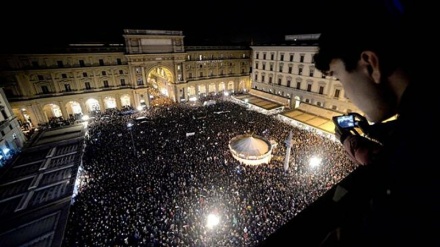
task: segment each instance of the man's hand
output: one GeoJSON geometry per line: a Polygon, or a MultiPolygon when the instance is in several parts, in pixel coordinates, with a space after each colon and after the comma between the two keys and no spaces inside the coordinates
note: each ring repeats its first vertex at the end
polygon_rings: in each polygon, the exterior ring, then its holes
{"type": "Polygon", "coordinates": [[[335,124],[335,136],[342,144],[346,138],[351,135],[352,135],[350,131],[346,129],[339,127],[339,125],[335,124]]]}
{"type": "Polygon", "coordinates": [[[348,136],[353,135],[350,131],[350,129],[346,129],[339,126],[338,122],[336,117],[333,117],[333,121],[335,126],[335,137],[342,143],[344,143],[344,141],[348,136]]]}

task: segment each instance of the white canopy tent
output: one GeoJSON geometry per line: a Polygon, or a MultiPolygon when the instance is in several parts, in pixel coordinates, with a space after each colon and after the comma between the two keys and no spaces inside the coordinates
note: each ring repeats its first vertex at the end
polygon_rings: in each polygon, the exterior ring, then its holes
{"type": "Polygon", "coordinates": [[[272,157],[272,144],[267,140],[260,136],[245,134],[246,135],[235,136],[229,143],[229,148],[234,158],[242,163],[249,165],[259,165],[265,163],[269,163],[272,157]]]}

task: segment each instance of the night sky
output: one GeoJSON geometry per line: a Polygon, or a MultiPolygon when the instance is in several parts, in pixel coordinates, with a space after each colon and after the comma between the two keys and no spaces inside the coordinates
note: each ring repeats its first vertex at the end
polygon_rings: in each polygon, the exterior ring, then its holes
{"type": "MultiPolygon", "coordinates": [[[[91,1],[77,0],[75,1],[59,1],[53,4],[36,1],[23,2],[19,1],[11,1],[5,2],[0,15],[0,26],[2,34],[1,43],[2,50],[23,45],[33,47],[63,45],[70,43],[87,42],[114,42],[123,43],[123,29],[181,30],[185,36],[185,45],[194,45],[230,43],[242,43],[249,44],[251,40],[256,44],[281,43],[287,34],[308,34],[321,32],[323,25],[332,24],[332,19],[335,15],[334,9],[345,15],[347,2],[360,6],[362,1],[342,0],[303,0],[277,1],[224,0],[220,1],[144,1],[140,2],[132,1],[106,1],[101,6],[91,1]]],[[[374,15],[358,16],[347,20],[346,25],[333,27],[337,29],[345,29],[356,28],[356,18],[374,18],[374,15]]],[[[367,2],[376,1],[384,1],[391,5],[406,3],[410,6],[409,10],[415,9],[412,5],[413,0],[366,0],[367,2]]]]}
{"type": "Polygon", "coordinates": [[[201,5],[191,1],[177,1],[173,6],[171,1],[146,1],[140,4],[129,1],[118,1],[113,4],[109,2],[102,6],[92,5],[84,1],[60,1],[55,6],[35,1],[27,3],[9,3],[8,9],[12,11],[7,15],[0,15],[0,23],[3,33],[2,44],[14,46],[23,44],[37,46],[41,45],[64,44],[75,42],[95,42],[108,41],[123,42],[123,29],[180,30],[185,36],[185,44],[189,43],[193,44],[225,41],[234,42],[267,42],[283,40],[285,35],[299,33],[315,33],[319,28],[319,24],[314,18],[320,14],[319,4],[325,0],[291,0],[288,8],[281,2],[272,7],[270,3],[260,4],[253,1],[239,0],[237,1],[206,1],[201,5]]]}

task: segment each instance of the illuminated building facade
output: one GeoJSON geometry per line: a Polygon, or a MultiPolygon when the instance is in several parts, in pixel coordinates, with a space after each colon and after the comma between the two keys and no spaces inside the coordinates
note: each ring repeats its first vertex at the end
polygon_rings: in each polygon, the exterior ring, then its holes
{"type": "Polygon", "coordinates": [[[2,89],[0,87],[0,132],[1,136],[0,143],[0,167],[4,165],[8,159],[13,158],[14,154],[20,151],[23,146],[26,139],[20,126],[21,126],[18,119],[13,113],[10,105],[2,89]]]}
{"type": "Polygon", "coordinates": [[[345,95],[345,91],[339,81],[332,77],[326,76],[316,69],[314,65],[313,56],[317,51],[316,40],[320,34],[310,35],[286,35],[286,44],[282,45],[259,45],[251,46],[252,50],[252,66],[253,70],[251,75],[252,87],[251,93],[266,98],[276,101],[291,109],[297,109],[330,119],[333,115],[337,114],[350,112],[359,110],[349,100],[345,95]]]}
{"type": "Polygon", "coordinates": [[[34,124],[43,124],[54,118],[77,119],[84,115],[88,115],[96,111],[103,112],[108,109],[115,109],[149,107],[152,88],[176,102],[184,102],[202,95],[230,92],[242,92],[250,89],[250,47],[232,46],[184,46],[184,36],[182,31],[150,30],[141,30],[125,29],[123,36],[126,44],[72,44],[62,50],[43,53],[2,55],[1,62],[0,84],[9,100],[14,114],[22,121],[30,121],[34,124]]]}

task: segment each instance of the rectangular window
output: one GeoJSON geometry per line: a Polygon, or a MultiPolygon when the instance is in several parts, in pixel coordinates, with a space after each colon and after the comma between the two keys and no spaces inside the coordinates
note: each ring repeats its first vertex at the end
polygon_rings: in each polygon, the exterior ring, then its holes
{"type": "Polygon", "coordinates": [[[123,70],[119,70],[119,74],[122,75],[124,74],[123,70]]]}
{"type": "Polygon", "coordinates": [[[260,77],[263,79],[260,81],[265,82],[265,76],[264,75],[260,77]]]}
{"type": "Polygon", "coordinates": [[[314,76],[314,69],[310,69],[309,72],[309,76],[312,77],[314,76]]]}
{"type": "Polygon", "coordinates": [[[294,61],[294,54],[290,54],[289,61],[292,62],[294,61]]]}
{"type": "Polygon", "coordinates": [[[62,76],[63,79],[66,79],[67,77],[67,75],[63,73],[62,76]]]}
{"type": "Polygon", "coordinates": [[[274,54],[272,52],[271,56],[271,60],[274,60],[274,54]]]}
{"type": "MultiPolygon", "coordinates": [[[[8,116],[5,110],[3,109],[1,109],[1,113],[4,119],[8,119],[8,116]]],[[[12,131],[12,127],[10,124],[9,126],[12,131]]]]}
{"type": "Polygon", "coordinates": [[[125,79],[120,79],[120,82],[121,86],[125,86],[126,84],[125,79]]]}
{"type": "Polygon", "coordinates": [[[188,78],[192,78],[192,73],[190,71],[188,74],[188,78]]]}
{"type": "Polygon", "coordinates": [[[85,67],[85,63],[84,60],[79,60],[80,67],[85,67]]]}
{"type": "Polygon", "coordinates": [[[64,84],[65,87],[65,91],[68,92],[72,91],[71,88],[70,84],[64,84]]]}
{"type": "Polygon", "coordinates": [[[106,71],[102,71],[102,75],[104,76],[108,75],[106,73],[106,71]]]}
{"type": "Polygon", "coordinates": [[[259,53],[256,53],[256,59],[259,59],[259,53]]]}
{"type": "Polygon", "coordinates": [[[296,87],[296,89],[300,90],[301,86],[301,83],[299,82],[297,82],[296,87]]]}
{"type": "Polygon", "coordinates": [[[300,62],[303,63],[304,62],[304,58],[305,56],[304,55],[300,55],[300,62]]]}
{"type": "Polygon", "coordinates": [[[105,64],[104,65],[104,60],[103,59],[99,59],[99,64],[100,66],[104,66],[105,64]]]}
{"type": "Polygon", "coordinates": [[[263,64],[262,69],[265,70],[265,66],[266,68],[265,64],[263,64]]]}
{"type": "Polygon", "coordinates": [[[257,81],[258,81],[258,75],[256,73],[255,76],[254,80],[257,81]]]}
{"type": "Polygon", "coordinates": [[[272,77],[269,77],[269,84],[272,84],[272,77]]]}
{"type": "Polygon", "coordinates": [[[265,61],[266,57],[266,53],[263,54],[263,58],[265,61]]]}
{"type": "Polygon", "coordinates": [[[291,85],[291,80],[287,80],[287,87],[290,87],[291,85]]]}
{"type": "Polygon", "coordinates": [[[203,72],[200,72],[199,75],[201,77],[203,77],[203,72]]]}
{"type": "Polygon", "coordinates": [[[307,86],[307,91],[310,92],[311,92],[311,88],[312,86],[313,85],[309,84],[307,86]]]}
{"type": "Polygon", "coordinates": [[[117,61],[117,65],[122,65],[122,62],[120,58],[118,58],[117,61]]]}
{"type": "Polygon", "coordinates": [[[281,85],[282,79],[280,77],[278,80],[278,85],[281,85]]]}
{"type": "Polygon", "coordinates": [[[88,76],[87,72],[83,72],[83,77],[88,77],[88,76]]]}
{"type": "Polygon", "coordinates": [[[105,88],[108,88],[109,86],[109,84],[107,80],[104,80],[103,83],[105,88]]]}
{"type": "Polygon", "coordinates": [[[85,82],[85,87],[88,91],[89,90],[91,89],[90,82],[85,82]]]}
{"type": "Polygon", "coordinates": [[[44,76],[42,75],[38,75],[38,79],[41,81],[42,80],[44,80],[44,76]]]}
{"type": "Polygon", "coordinates": [[[255,68],[258,69],[259,69],[259,63],[257,61],[255,64],[255,68]]]}
{"type": "Polygon", "coordinates": [[[340,89],[336,89],[335,92],[334,96],[335,98],[339,98],[340,94],[340,89]]]}
{"type": "Polygon", "coordinates": [[[49,92],[49,90],[47,86],[41,86],[42,91],[44,94],[48,94],[49,92]]]}
{"type": "Polygon", "coordinates": [[[279,72],[283,72],[283,66],[281,64],[279,67],[279,72]]]}
{"type": "Polygon", "coordinates": [[[63,61],[57,61],[57,64],[58,68],[63,68],[64,66],[63,61]]]}
{"type": "Polygon", "coordinates": [[[298,68],[298,75],[302,75],[303,69],[302,68],[298,68]]]}
{"type": "Polygon", "coordinates": [[[281,54],[280,56],[280,60],[283,61],[284,61],[284,54],[281,54]]]}
{"type": "Polygon", "coordinates": [[[323,86],[320,86],[319,90],[319,94],[323,94],[324,88],[323,86]]]}
{"type": "Polygon", "coordinates": [[[270,71],[273,71],[273,64],[270,64],[270,71]]]}

